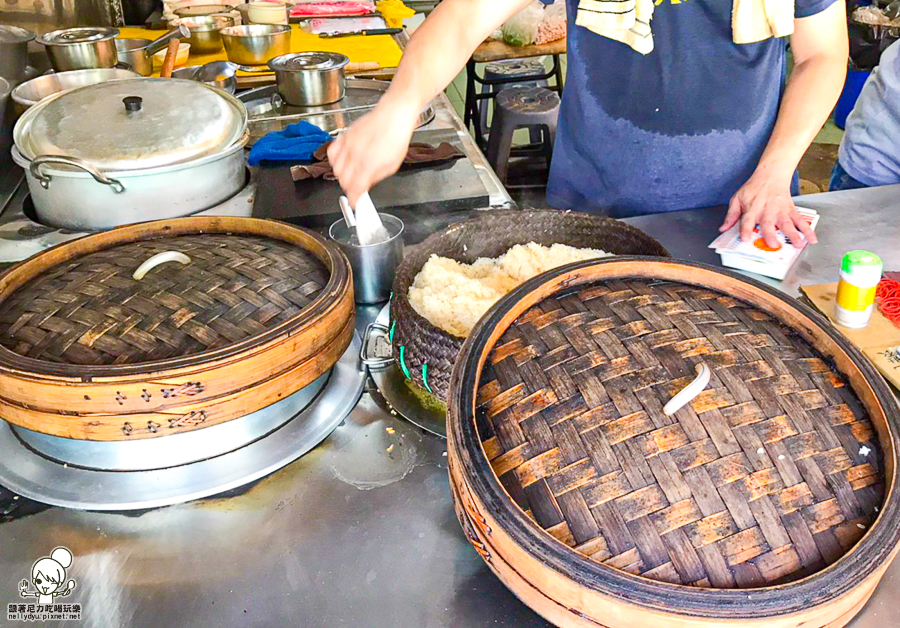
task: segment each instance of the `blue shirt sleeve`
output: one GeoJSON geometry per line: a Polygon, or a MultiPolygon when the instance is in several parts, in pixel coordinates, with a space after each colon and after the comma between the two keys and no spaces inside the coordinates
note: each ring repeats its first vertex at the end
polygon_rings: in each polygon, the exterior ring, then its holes
{"type": "Polygon", "coordinates": [[[803,18],[812,16],[826,9],[833,4],[837,0],[796,0],[795,7],[795,18],[803,18]]]}

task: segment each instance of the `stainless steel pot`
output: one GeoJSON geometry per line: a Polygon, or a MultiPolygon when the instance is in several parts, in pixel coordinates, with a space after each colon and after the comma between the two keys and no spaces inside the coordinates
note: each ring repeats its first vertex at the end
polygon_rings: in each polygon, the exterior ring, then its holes
{"type": "Polygon", "coordinates": [[[153,69],[152,55],[166,47],[171,38],[178,37],[183,41],[193,35],[186,25],[178,25],[164,35],[152,41],[145,39],[116,39],[115,44],[119,65],[125,64],[142,76],[150,76],[153,69]]]}
{"type": "Polygon", "coordinates": [[[228,27],[220,31],[228,60],[241,65],[265,65],[270,59],[290,52],[291,34],[291,27],[287,25],[272,25],[252,24],[228,27]]]}
{"type": "Polygon", "coordinates": [[[0,25],[0,78],[4,78],[14,86],[25,80],[28,57],[27,47],[29,42],[35,39],[35,34],[25,29],[6,25],[0,25]]]}
{"type": "Polygon", "coordinates": [[[100,172],[84,162],[63,157],[45,156],[32,160],[26,159],[15,146],[12,151],[13,160],[26,170],[26,178],[39,220],[42,224],[77,231],[103,230],[134,223],[186,216],[215,206],[234,196],[245,182],[244,146],[246,139],[224,152],[187,164],[128,172],[100,172]]]}
{"type": "Polygon", "coordinates": [[[13,90],[12,99],[23,111],[48,97],[58,93],[82,87],[112,80],[134,78],[139,75],[134,71],[116,68],[97,68],[47,74],[22,83],[13,90]]]}
{"type": "Polygon", "coordinates": [[[342,54],[325,52],[307,52],[282,55],[271,59],[267,64],[275,73],[278,92],[288,104],[296,106],[317,106],[329,104],[339,101],[344,97],[346,88],[345,67],[349,62],[349,58],[342,54]]]}
{"type": "Polygon", "coordinates": [[[114,39],[118,34],[118,28],[102,27],[79,27],[48,32],[36,40],[45,47],[54,70],[59,72],[82,69],[114,67],[118,60],[114,39]]]}
{"type": "Polygon", "coordinates": [[[136,222],[182,216],[202,211],[232,197],[244,185],[244,147],[248,139],[246,108],[236,98],[202,83],[173,79],[135,78],[85,87],[48,98],[24,113],[14,131],[13,159],[26,170],[26,179],[41,223],[74,230],[99,230],[136,222]]]}
{"type": "Polygon", "coordinates": [[[235,22],[234,18],[228,15],[206,15],[208,16],[185,17],[172,22],[173,25],[177,23],[186,26],[190,29],[190,36],[184,40],[191,44],[191,52],[203,54],[221,51],[223,47],[222,37],[219,31],[224,28],[234,26],[235,22]]]}
{"type": "Polygon", "coordinates": [[[116,38],[115,41],[118,63],[126,65],[139,75],[144,76],[149,76],[152,72],[152,60],[145,50],[152,43],[150,39],[132,38],[120,39],[116,38]]]}

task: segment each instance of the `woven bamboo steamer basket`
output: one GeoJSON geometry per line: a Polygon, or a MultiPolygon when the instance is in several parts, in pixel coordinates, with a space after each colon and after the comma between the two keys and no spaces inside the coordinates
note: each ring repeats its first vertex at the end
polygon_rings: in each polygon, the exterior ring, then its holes
{"type": "MultiPolygon", "coordinates": [[[[270,220],[227,217],[191,217],[122,227],[59,245],[21,263],[0,276],[0,344],[0,416],[12,424],[51,435],[88,440],[118,440],[159,437],[211,426],[257,411],[301,389],[329,370],[345,351],[354,334],[355,315],[350,267],[342,252],[315,233],[270,220]],[[90,347],[104,332],[117,332],[123,302],[138,303],[128,292],[144,288],[129,276],[145,258],[124,259],[111,249],[138,247],[136,255],[173,248],[169,242],[190,247],[195,258],[188,265],[167,264],[151,271],[142,281],[152,281],[144,302],[128,312],[138,324],[156,316],[149,332],[162,338],[165,325],[182,329],[185,321],[203,319],[203,304],[214,301],[221,311],[195,334],[211,345],[187,339],[190,351],[157,359],[117,360],[115,354],[100,364],[70,363],[60,356],[66,347],[80,342],[90,347]],[[65,285],[62,299],[81,299],[95,325],[85,332],[84,317],[71,316],[73,329],[48,328],[34,333],[46,333],[53,355],[30,356],[9,348],[12,317],[19,315],[35,328],[42,324],[26,302],[10,315],[13,298],[56,270],[107,254],[117,261],[100,260],[115,267],[116,283],[107,295],[96,296],[94,286],[65,285]],[[221,322],[229,305],[239,312],[243,332],[221,322]],[[231,342],[212,333],[213,327],[240,337],[231,342]],[[244,275],[232,269],[244,262],[244,275]],[[249,258],[232,261],[238,253],[249,258]]],[[[39,352],[39,346],[29,346],[29,351],[39,352]]]]}
{"type": "Polygon", "coordinates": [[[453,371],[448,412],[448,467],[456,512],[467,537],[490,568],[523,602],[555,624],[612,628],[714,626],[816,628],[845,626],[867,601],[898,551],[900,503],[897,493],[898,406],[882,378],[854,346],[817,313],[762,284],[730,272],[690,262],[623,258],[581,263],[544,273],[507,295],[482,318],[465,343],[453,371]],[[546,351],[551,345],[558,355],[585,344],[583,324],[598,333],[612,333],[630,348],[628,356],[590,362],[610,397],[587,410],[583,391],[564,399],[549,386],[536,386],[535,366],[558,367],[546,351]],[[702,358],[714,370],[710,387],[660,428],[662,403],[693,377],[693,364],[702,358]],[[624,369],[639,357],[652,365],[654,354],[662,368],[624,369]],[[646,466],[645,487],[635,489],[631,479],[646,466]],[[642,410],[630,413],[631,396],[639,397],[642,410]],[[627,334],[609,308],[628,319],[627,334]],[[728,350],[709,351],[710,344],[731,342],[728,350]],[[560,342],[559,330],[566,329],[572,348],[560,342]],[[753,361],[755,346],[771,359],[753,361]],[[771,402],[791,410],[777,416],[771,402]],[[666,355],[667,336],[677,351],[666,355]],[[675,358],[682,351],[683,370],[675,358]]]}
{"type": "Polygon", "coordinates": [[[403,373],[408,372],[411,382],[423,393],[432,395],[443,404],[447,399],[452,366],[465,339],[451,334],[433,325],[413,309],[408,299],[408,290],[425,263],[432,254],[470,263],[481,257],[498,257],[515,245],[533,242],[547,246],[557,243],[583,248],[597,248],[619,255],[642,255],[668,257],[669,253],[659,242],[642,231],[616,219],[575,212],[552,210],[530,210],[526,211],[491,211],[482,216],[454,224],[440,232],[433,234],[413,249],[406,252],[393,284],[390,312],[394,361],[403,373]]]}

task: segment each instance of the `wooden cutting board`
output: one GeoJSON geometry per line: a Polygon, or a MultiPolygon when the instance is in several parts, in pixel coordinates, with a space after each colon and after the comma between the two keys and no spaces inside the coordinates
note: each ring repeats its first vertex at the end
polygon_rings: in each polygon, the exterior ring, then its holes
{"type": "Polygon", "coordinates": [[[867,356],[884,376],[895,387],[900,389],[900,358],[895,354],[900,343],[900,329],[878,311],[874,311],[869,325],[863,329],[851,329],[838,325],[834,320],[834,310],[837,286],[837,282],[807,286],[801,286],[800,290],[821,313],[827,316],[836,327],[867,356]]]}

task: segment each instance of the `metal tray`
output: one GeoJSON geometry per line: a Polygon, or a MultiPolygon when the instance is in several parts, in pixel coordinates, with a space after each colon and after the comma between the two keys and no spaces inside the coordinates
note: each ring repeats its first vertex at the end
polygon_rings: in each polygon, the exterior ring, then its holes
{"type": "MultiPolygon", "coordinates": [[[[257,139],[270,132],[283,130],[288,125],[303,119],[330,133],[335,134],[348,127],[357,119],[373,109],[390,85],[388,81],[360,79],[347,79],[345,98],[335,103],[314,107],[297,107],[285,103],[277,91],[277,86],[270,85],[246,91],[237,96],[247,107],[249,116],[250,146],[257,139]]],[[[430,103],[420,113],[416,128],[423,126],[433,120],[435,113],[430,103]]]]}
{"type": "Polygon", "coordinates": [[[0,485],[22,496],[47,504],[82,510],[121,511],[160,507],[214,495],[246,484],[268,475],[299,458],[323,441],[347,416],[361,397],[365,382],[365,370],[359,362],[360,341],[358,334],[328,375],[314,384],[268,407],[237,420],[190,433],[151,440],[145,443],[120,441],[106,445],[83,441],[74,446],[65,439],[29,433],[0,420],[0,485]],[[176,451],[160,453],[177,436],[189,437],[171,443],[176,451]],[[202,450],[196,447],[204,439],[209,440],[202,450]],[[82,466],[86,456],[90,458],[87,466],[82,466]],[[164,468],[148,468],[175,463],[164,468]]]}

